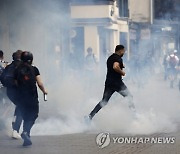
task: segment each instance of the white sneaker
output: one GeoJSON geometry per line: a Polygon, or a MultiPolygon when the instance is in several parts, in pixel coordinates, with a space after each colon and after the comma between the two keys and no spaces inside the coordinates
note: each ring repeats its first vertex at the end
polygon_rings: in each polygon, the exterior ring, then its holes
{"type": "Polygon", "coordinates": [[[12,138],[15,139],[21,139],[21,135],[15,130],[13,130],[12,134],[12,138]]]}

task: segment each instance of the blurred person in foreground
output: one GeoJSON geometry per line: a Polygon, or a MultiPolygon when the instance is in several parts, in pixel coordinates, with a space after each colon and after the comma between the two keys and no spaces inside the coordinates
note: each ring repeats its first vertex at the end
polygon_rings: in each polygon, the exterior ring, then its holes
{"type": "Polygon", "coordinates": [[[24,141],[23,146],[27,146],[32,145],[32,142],[30,136],[30,132],[38,116],[39,110],[39,105],[37,88],[36,84],[36,82],[38,86],[43,93],[43,94],[47,94],[47,92],[45,88],[41,79],[40,73],[37,67],[33,66],[32,65],[33,59],[33,55],[32,53],[28,51],[24,51],[21,55],[21,60],[22,62],[18,67],[15,72],[15,78],[17,83],[19,98],[19,104],[18,106],[20,109],[23,120],[23,131],[21,135],[21,136],[24,141]]]}
{"type": "MultiPolygon", "coordinates": [[[[0,51],[0,104],[2,104],[6,106],[7,104],[8,106],[8,101],[6,101],[7,97],[6,94],[6,88],[3,86],[2,81],[2,76],[6,67],[9,63],[6,61],[4,61],[4,53],[1,49],[0,51]]],[[[8,111],[8,108],[7,109],[8,111]]]]}
{"type": "MultiPolygon", "coordinates": [[[[5,114],[6,116],[6,110],[7,112],[8,108],[5,109],[4,107],[7,105],[6,100],[6,89],[1,82],[2,81],[0,81],[0,115],[1,113],[0,120],[0,130],[3,129],[5,129],[4,118],[5,114]],[[2,114],[1,112],[2,110],[2,114]]],[[[2,72],[3,73],[5,68],[7,64],[8,63],[4,61],[4,53],[1,49],[0,52],[0,80],[1,80],[2,72]]]]}
{"type": "Polygon", "coordinates": [[[15,106],[14,119],[12,123],[13,132],[12,134],[12,138],[16,139],[20,139],[22,137],[19,134],[19,130],[22,122],[22,118],[20,110],[18,106],[19,101],[18,98],[18,94],[17,87],[15,82],[14,75],[16,68],[20,65],[21,61],[21,58],[22,50],[17,50],[17,51],[13,53],[12,58],[13,60],[11,64],[7,65],[3,73],[2,74],[1,80],[3,84],[4,87],[6,87],[6,92],[8,97],[15,106]]]}
{"type": "MultiPolygon", "coordinates": [[[[5,66],[3,62],[4,58],[4,53],[1,49],[0,51],[0,78],[1,80],[1,76],[5,68],[5,66]]],[[[3,97],[4,99],[3,95],[5,95],[3,93],[4,89],[3,91],[3,86],[1,82],[0,83],[0,103],[4,102],[3,101],[3,97]]]]}

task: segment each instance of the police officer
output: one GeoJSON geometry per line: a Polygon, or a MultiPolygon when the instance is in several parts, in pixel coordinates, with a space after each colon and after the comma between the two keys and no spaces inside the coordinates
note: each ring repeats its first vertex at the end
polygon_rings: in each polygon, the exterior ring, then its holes
{"type": "Polygon", "coordinates": [[[21,58],[22,62],[19,66],[15,72],[15,77],[17,81],[17,83],[20,99],[20,105],[19,105],[22,116],[24,121],[23,124],[23,131],[21,135],[21,136],[24,141],[23,146],[28,146],[32,144],[31,138],[30,137],[30,133],[31,129],[34,124],[36,119],[37,119],[39,111],[39,105],[37,88],[36,83],[40,89],[44,94],[47,94],[47,92],[43,85],[39,71],[37,67],[33,66],[32,67],[33,55],[31,52],[25,51],[23,53],[22,51],[21,58]]]}
{"type": "Polygon", "coordinates": [[[114,92],[118,92],[120,94],[124,97],[128,97],[129,99],[128,104],[129,102],[129,108],[132,109],[133,112],[135,112],[135,107],[132,101],[132,96],[129,91],[128,89],[122,80],[122,76],[126,76],[125,75],[124,69],[123,71],[124,66],[122,58],[125,52],[125,49],[123,45],[117,45],[115,49],[115,53],[112,54],[107,60],[107,73],[106,77],[105,86],[103,97],[101,101],[97,104],[90,114],[85,118],[91,120],[100,109],[107,104],[110,98],[114,92]]]}

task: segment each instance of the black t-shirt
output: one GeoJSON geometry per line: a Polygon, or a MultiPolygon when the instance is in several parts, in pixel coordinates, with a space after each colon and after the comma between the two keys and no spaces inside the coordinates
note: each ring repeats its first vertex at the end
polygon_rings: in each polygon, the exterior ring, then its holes
{"type": "MultiPolygon", "coordinates": [[[[15,79],[17,80],[19,93],[21,96],[25,96],[21,99],[24,100],[31,100],[31,101],[38,98],[37,88],[36,83],[36,76],[40,75],[38,68],[34,66],[27,66],[21,65],[16,69],[15,74],[15,79]],[[25,73],[23,75],[24,69],[25,71],[28,67],[30,68],[30,73],[25,73]]],[[[29,70],[27,71],[28,72],[29,70]]]]}
{"type": "Polygon", "coordinates": [[[37,67],[36,66],[32,66],[34,70],[35,74],[35,76],[41,75],[40,74],[40,73],[37,67]]]}
{"type": "Polygon", "coordinates": [[[120,87],[120,86],[122,82],[122,78],[121,74],[120,74],[113,69],[113,66],[114,62],[118,62],[121,69],[123,69],[123,61],[121,57],[121,56],[118,55],[114,53],[114,54],[111,55],[107,60],[107,73],[106,78],[105,85],[110,86],[116,87],[120,87]]]}

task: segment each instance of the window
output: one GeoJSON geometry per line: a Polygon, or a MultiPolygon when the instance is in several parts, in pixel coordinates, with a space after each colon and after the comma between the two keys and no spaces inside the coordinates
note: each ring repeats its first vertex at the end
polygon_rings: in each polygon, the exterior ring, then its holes
{"type": "Polygon", "coordinates": [[[179,15],[180,11],[179,12],[180,8],[180,2],[177,0],[164,0],[166,1],[159,0],[155,0],[154,5],[155,11],[154,9],[155,13],[154,12],[155,19],[173,20],[178,20],[180,17],[179,15]]]}
{"type": "Polygon", "coordinates": [[[128,0],[118,0],[119,12],[119,16],[122,17],[129,17],[128,4],[128,0]]]}

